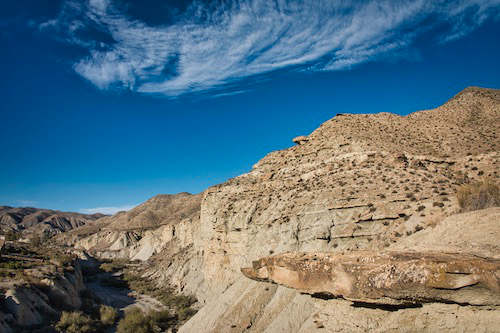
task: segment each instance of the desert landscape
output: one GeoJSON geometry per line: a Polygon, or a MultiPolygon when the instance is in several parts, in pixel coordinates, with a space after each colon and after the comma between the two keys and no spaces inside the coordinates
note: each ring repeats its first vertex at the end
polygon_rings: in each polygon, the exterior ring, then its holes
{"type": "Polygon", "coordinates": [[[215,0],[20,0],[0,2],[0,313],[0,333],[410,333],[459,332],[500,333],[500,0],[215,0]]]}
{"type": "Polygon", "coordinates": [[[2,233],[0,331],[5,332],[47,332],[54,329],[63,332],[259,332],[454,332],[458,331],[497,332],[500,327],[500,139],[500,90],[469,86],[438,108],[411,113],[405,116],[388,113],[364,114],[338,114],[308,135],[297,136],[290,148],[270,153],[253,166],[251,171],[195,194],[158,195],[130,210],[111,215],[71,213],[31,208],[0,207],[0,229],[2,233]]]}

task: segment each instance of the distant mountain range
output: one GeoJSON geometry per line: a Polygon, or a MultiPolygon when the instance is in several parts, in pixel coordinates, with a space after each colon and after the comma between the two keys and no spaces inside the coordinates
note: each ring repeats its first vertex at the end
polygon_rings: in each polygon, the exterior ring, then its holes
{"type": "Polygon", "coordinates": [[[49,237],[59,233],[64,232],[86,225],[95,221],[100,218],[106,216],[98,213],[90,215],[71,212],[63,212],[55,210],[43,209],[28,207],[20,207],[0,206],[0,230],[3,234],[10,232],[20,232],[23,236],[42,235],[49,237]]]}

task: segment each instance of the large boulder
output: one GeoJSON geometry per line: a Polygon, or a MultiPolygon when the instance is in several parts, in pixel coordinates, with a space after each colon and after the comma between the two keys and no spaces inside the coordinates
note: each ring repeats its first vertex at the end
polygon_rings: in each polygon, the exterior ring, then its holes
{"type": "Polygon", "coordinates": [[[241,269],[244,275],[255,280],[280,284],[314,296],[326,298],[342,298],[357,302],[384,304],[409,304],[432,302],[483,305],[500,305],[500,260],[486,259],[470,255],[429,252],[384,252],[356,251],[347,254],[325,253],[299,253],[295,252],[262,258],[253,262],[253,267],[241,269]]]}

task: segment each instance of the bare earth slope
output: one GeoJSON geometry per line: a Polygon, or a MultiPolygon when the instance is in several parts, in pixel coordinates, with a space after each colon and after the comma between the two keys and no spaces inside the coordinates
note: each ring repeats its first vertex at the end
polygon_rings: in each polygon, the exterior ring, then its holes
{"type": "Polygon", "coordinates": [[[94,214],[90,215],[70,212],[64,212],[52,210],[27,207],[18,207],[0,206],[0,230],[4,233],[11,231],[19,231],[26,235],[40,235],[44,234],[48,236],[52,236],[59,233],[65,232],[92,222],[104,216],[103,214],[94,214]]]}
{"type": "Polygon", "coordinates": [[[164,194],[157,195],[129,211],[120,213],[105,219],[107,223],[107,229],[122,230],[149,229],[158,227],[162,225],[174,223],[188,217],[195,215],[199,212],[201,195],[194,195],[185,192],[174,195],[164,194]]]}
{"type": "Polygon", "coordinates": [[[88,251],[94,255],[105,258],[121,258],[143,260],[147,260],[154,254],[160,252],[175,235],[177,230],[177,237],[182,233],[182,226],[189,228],[193,225],[198,225],[201,198],[201,194],[180,193],[173,195],[158,195],[129,211],[125,212],[120,212],[112,216],[101,218],[93,225],[86,228],[82,228],[60,236],[59,240],[69,245],[75,245],[76,248],[88,251]]]}

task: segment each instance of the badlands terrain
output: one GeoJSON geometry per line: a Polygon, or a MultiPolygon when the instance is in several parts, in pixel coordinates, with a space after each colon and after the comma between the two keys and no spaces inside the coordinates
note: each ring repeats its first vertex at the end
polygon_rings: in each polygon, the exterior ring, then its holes
{"type": "Polygon", "coordinates": [[[41,263],[21,276],[10,263],[25,265],[28,256],[8,254],[4,257],[1,287],[0,330],[10,332],[53,327],[63,309],[87,311],[83,305],[92,291],[94,302],[118,309],[118,317],[130,306],[142,309],[145,313],[166,310],[171,312],[166,325],[154,324],[150,331],[209,332],[453,332],[459,331],[500,332],[500,213],[499,172],[500,90],[471,87],[464,90],[436,109],[420,111],[403,116],[388,113],[370,114],[338,114],[309,135],[295,138],[293,148],[269,153],[247,173],[211,187],[199,194],[158,195],[129,211],[110,216],[87,216],[71,213],[37,213],[35,209],[2,207],[0,229],[10,237],[5,248],[12,250],[30,246],[29,238],[48,239],[45,246],[23,250],[41,263]],[[69,258],[62,263],[39,254],[48,244],[69,258]],[[53,294],[66,295],[71,302],[56,306],[53,294]],[[80,272],[90,267],[98,278],[86,281],[80,272]],[[110,283],[101,283],[115,278],[114,286],[126,282],[121,289],[106,289],[110,283]],[[120,291],[129,301],[116,302],[120,291]],[[47,310],[53,315],[49,321],[44,314],[47,310]]]}
{"type": "Polygon", "coordinates": [[[105,216],[102,214],[94,214],[90,215],[77,213],[70,213],[44,209],[31,208],[27,207],[22,208],[18,208],[6,206],[0,206],[0,231],[4,234],[11,232],[16,232],[20,235],[28,236],[33,235],[50,237],[56,234],[68,231],[75,228],[80,227],[105,216]]]}

